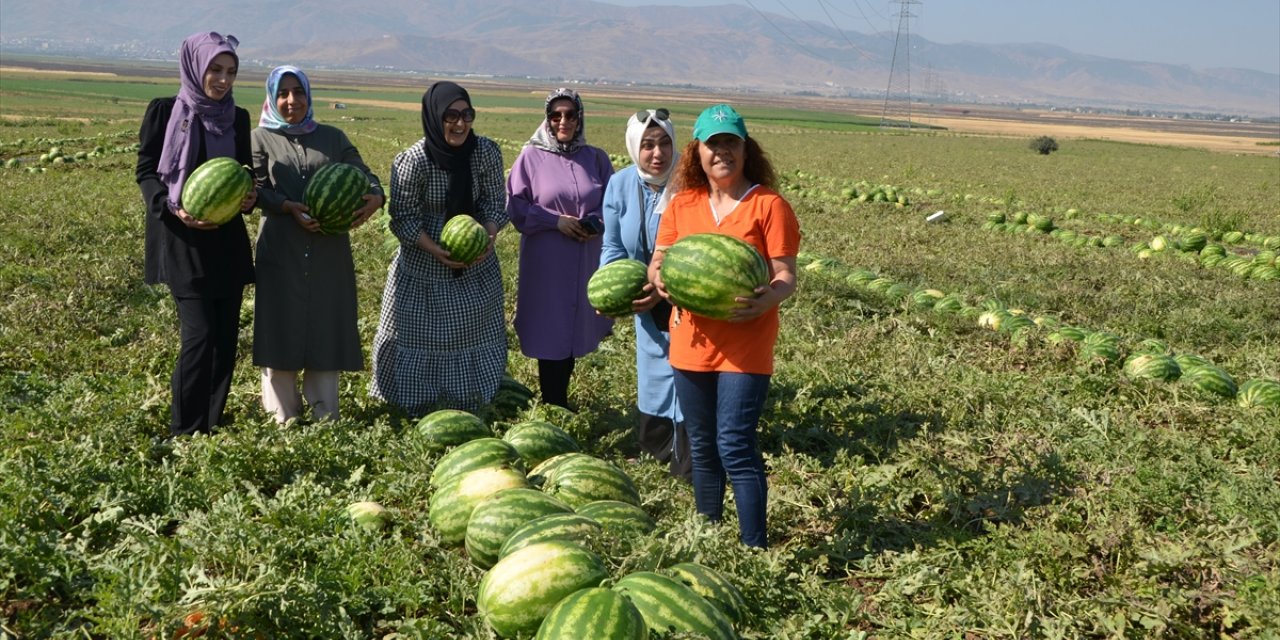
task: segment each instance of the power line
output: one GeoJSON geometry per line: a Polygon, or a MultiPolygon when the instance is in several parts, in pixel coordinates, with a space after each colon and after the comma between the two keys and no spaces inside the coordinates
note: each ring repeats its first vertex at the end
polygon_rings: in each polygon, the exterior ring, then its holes
{"type": "Polygon", "coordinates": [[[816,54],[805,47],[780,28],[750,0],[745,0],[748,5],[763,19],[795,46],[813,58],[830,62],[832,61],[827,58],[816,54]]]}
{"type": "Polygon", "coordinates": [[[898,27],[894,50],[880,126],[883,128],[891,126],[903,126],[890,120],[892,105],[895,118],[903,118],[902,112],[905,111],[906,128],[911,129],[910,47],[910,20],[912,16],[909,6],[921,4],[921,0],[895,0],[900,6],[898,27]],[[899,94],[905,94],[905,106],[894,99],[894,87],[899,87],[899,94]],[[904,73],[897,73],[900,58],[904,73]]]}
{"type": "Polygon", "coordinates": [[[857,52],[862,59],[869,59],[873,56],[855,44],[845,35],[844,31],[837,26],[831,15],[827,10],[825,3],[821,0],[819,0],[819,4],[832,26],[841,36],[849,46],[857,52]]]}

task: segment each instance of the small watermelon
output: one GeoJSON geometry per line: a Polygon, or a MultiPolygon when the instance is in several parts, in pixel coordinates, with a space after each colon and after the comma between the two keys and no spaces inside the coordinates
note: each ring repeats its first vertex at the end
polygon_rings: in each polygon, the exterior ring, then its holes
{"type": "Polygon", "coordinates": [[[348,232],[356,217],[355,212],[364,205],[363,196],[369,192],[370,182],[364,172],[352,165],[340,162],[332,162],[323,166],[311,176],[304,191],[303,199],[309,210],[309,215],[319,223],[321,233],[335,235],[348,232]]]}
{"type": "Polygon", "coordinates": [[[480,256],[488,245],[489,239],[486,229],[470,215],[458,214],[448,219],[441,231],[440,246],[450,253],[450,259],[466,264],[470,264],[480,256]]]}
{"type": "Polygon", "coordinates": [[[621,259],[602,266],[592,275],[587,284],[587,299],[592,306],[603,315],[616,318],[632,314],[632,302],[644,296],[644,287],[648,284],[647,267],[644,263],[633,259],[621,259]]]}

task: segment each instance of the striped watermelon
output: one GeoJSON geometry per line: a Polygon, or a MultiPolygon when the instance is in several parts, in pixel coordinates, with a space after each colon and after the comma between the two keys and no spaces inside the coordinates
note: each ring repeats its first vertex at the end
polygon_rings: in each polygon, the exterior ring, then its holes
{"type": "Polygon", "coordinates": [[[351,504],[346,508],[347,513],[356,524],[369,531],[379,531],[385,527],[389,520],[389,514],[385,508],[377,502],[367,501],[362,501],[351,504]]]}
{"type": "Polygon", "coordinates": [[[1171,355],[1172,351],[1166,342],[1153,338],[1149,338],[1141,341],[1132,351],[1135,354],[1148,354],[1171,355]]]}
{"type": "Polygon", "coordinates": [[[611,471],[617,469],[616,465],[603,459],[585,453],[571,452],[550,457],[529,471],[528,476],[531,483],[535,486],[543,487],[554,480],[557,473],[561,470],[576,466],[587,466],[611,471]]]}
{"type": "Polygon", "coordinates": [[[1185,370],[1194,366],[1203,366],[1213,364],[1208,360],[1200,356],[1193,354],[1176,354],[1174,358],[1181,370],[1185,370]]]}
{"type": "Polygon", "coordinates": [[[965,303],[962,297],[958,294],[950,294],[937,300],[933,307],[934,311],[947,314],[958,313],[965,307],[965,303]]]}
{"type": "Polygon", "coordinates": [[[1101,360],[1105,362],[1118,362],[1121,357],[1119,336],[1103,331],[1097,331],[1087,335],[1083,342],[1083,346],[1078,355],[1083,360],[1101,360]]]}
{"type": "Polygon", "coordinates": [[[735,640],[737,636],[729,619],[719,609],[689,587],[673,579],[654,572],[639,571],[630,574],[617,581],[612,588],[626,597],[640,612],[650,630],[655,633],[684,632],[702,635],[712,640],[735,640]]]}
{"type": "Polygon", "coordinates": [[[499,558],[499,552],[509,535],[518,527],[537,517],[555,513],[572,514],[572,509],[561,501],[534,489],[521,487],[501,490],[487,497],[476,505],[469,518],[465,534],[465,546],[474,564],[482,568],[490,568],[499,558]]]}
{"type": "Polygon", "coordinates": [[[939,299],[945,297],[945,293],[936,289],[921,289],[914,291],[911,295],[911,303],[913,307],[924,309],[932,309],[939,299]]]}
{"type": "Polygon", "coordinates": [[[467,472],[439,487],[431,498],[428,516],[429,521],[445,544],[456,545],[465,541],[469,519],[476,506],[487,497],[502,490],[527,486],[527,481],[521,472],[507,467],[488,467],[467,472]]]}
{"type": "Polygon", "coordinates": [[[502,439],[511,445],[519,454],[527,468],[532,468],[549,458],[559,455],[579,451],[580,447],[574,438],[556,425],[543,421],[528,421],[516,425],[506,432],[502,439]]]}
{"type": "Polygon", "coordinates": [[[645,535],[653,531],[656,527],[656,522],[639,506],[624,502],[613,500],[601,500],[588,503],[576,508],[575,512],[580,515],[588,517],[600,523],[606,531],[614,532],[622,537],[628,537],[636,535],[645,535]]]}
{"type": "Polygon", "coordinates": [[[1280,408],[1280,381],[1259,378],[1247,381],[1239,387],[1237,397],[1238,404],[1243,407],[1263,407],[1280,408]]]}
{"type": "Polygon", "coordinates": [[[998,330],[1002,333],[1013,335],[1017,334],[1021,331],[1035,329],[1037,325],[1035,324],[1034,320],[1024,315],[1015,315],[1011,314],[1006,318],[1002,318],[998,326],[998,330]]]}
{"type": "Polygon", "coordinates": [[[576,508],[590,502],[598,500],[616,500],[639,506],[640,496],[631,478],[615,466],[605,467],[590,467],[583,465],[574,465],[557,471],[554,480],[545,484],[543,490],[576,508]]]}
{"type": "Polygon", "coordinates": [[[497,438],[487,437],[472,440],[456,447],[447,453],[437,462],[430,479],[431,486],[441,486],[454,478],[472,470],[489,467],[508,466],[520,467],[521,459],[517,450],[508,443],[497,438]]]}
{"type": "Polygon", "coordinates": [[[533,640],[646,640],[649,636],[649,630],[638,609],[619,593],[610,589],[596,587],[579,590],[564,598],[546,615],[533,640]]]}
{"type": "Polygon", "coordinates": [[[534,394],[530,389],[509,375],[504,375],[497,391],[491,403],[491,407],[494,413],[501,417],[509,417],[514,416],[527,409],[532,402],[534,394]]]}
{"type": "Polygon", "coordinates": [[[480,614],[500,637],[507,638],[535,632],[547,614],[564,598],[581,589],[598,586],[608,575],[603,562],[598,555],[579,545],[566,542],[550,541],[531,545],[514,552],[498,561],[483,578],[478,589],[477,604],[480,614]]]}
{"type": "Polygon", "coordinates": [[[691,562],[678,564],[667,568],[664,572],[690,588],[716,606],[734,624],[743,622],[748,609],[745,598],[739,589],[723,574],[703,565],[691,562]]]}
{"type": "Polygon", "coordinates": [[[198,220],[215,224],[224,224],[240,212],[242,201],[255,186],[251,171],[233,158],[224,156],[208,160],[193,171],[186,180],[183,186],[180,205],[189,215],[198,220]]]}
{"type": "Polygon", "coordinates": [[[1143,353],[1129,357],[1124,366],[1124,373],[1131,378],[1136,379],[1161,380],[1169,381],[1177,379],[1181,374],[1181,370],[1174,358],[1168,355],[1157,353],[1143,353]]]}
{"type": "Polygon", "coordinates": [[[1185,252],[1198,252],[1205,248],[1208,243],[1208,237],[1204,232],[1196,230],[1189,233],[1181,237],[1176,245],[1178,249],[1185,252]]]}
{"type": "Polygon", "coordinates": [[[321,233],[333,235],[347,232],[356,218],[355,213],[364,203],[363,196],[369,192],[370,182],[364,172],[352,165],[340,162],[332,162],[323,166],[309,179],[303,195],[304,202],[309,209],[309,215],[319,222],[321,233]]]}
{"type": "Polygon", "coordinates": [[[1238,389],[1235,381],[1225,370],[1213,365],[1194,365],[1183,370],[1182,381],[1188,383],[1205,392],[1228,398],[1236,397],[1238,389]]]}
{"type": "Polygon", "coordinates": [[[648,282],[646,265],[642,262],[632,259],[621,259],[602,266],[592,275],[587,284],[587,299],[592,306],[603,315],[616,318],[632,314],[632,302],[644,295],[643,289],[648,282]]]}
{"type": "Polygon", "coordinates": [[[751,244],[732,236],[712,233],[690,235],[680,239],[667,250],[661,266],[661,278],[673,304],[692,313],[715,319],[728,319],[734,310],[742,305],[735,298],[756,298],[755,289],[769,282],[769,269],[765,261],[751,244]]]}
{"type": "Polygon", "coordinates": [[[448,219],[442,229],[440,237],[440,244],[450,255],[450,259],[465,264],[469,264],[478,258],[488,245],[489,240],[487,231],[476,219],[466,214],[458,214],[448,219]]]}
{"type": "Polygon", "coordinates": [[[429,448],[436,450],[442,450],[480,438],[492,437],[492,431],[480,418],[468,412],[454,409],[443,409],[424,416],[416,425],[417,431],[426,438],[429,448]]]}
{"type": "Polygon", "coordinates": [[[554,540],[574,542],[584,545],[603,531],[602,525],[592,518],[576,513],[553,513],[537,517],[519,526],[510,533],[498,552],[498,559],[502,558],[517,550],[536,543],[554,540]]]}
{"type": "Polygon", "coordinates": [[[1236,244],[1241,242],[1244,238],[1243,232],[1237,231],[1230,231],[1223,234],[1222,241],[1229,244],[1236,244]]]}

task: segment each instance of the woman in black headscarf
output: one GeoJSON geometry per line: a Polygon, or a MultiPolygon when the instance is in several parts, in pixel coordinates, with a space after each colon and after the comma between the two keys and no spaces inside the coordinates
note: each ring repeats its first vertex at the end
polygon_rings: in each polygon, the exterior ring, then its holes
{"type": "Polygon", "coordinates": [[[429,87],[422,100],[423,138],[401,153],[393,161],[390,185],[390,228],[401,243],[389,269],[373,351],[373,380],[370,393],[417,416],[438,408],[475,409],[491,401],[506,370],[507,352],[501,272],[492,242],[507,220],[502,156],[498,144],[471,131],[476,114],[466,89],[444,80],[429,87]],[[471,263],[455,261],[438,241],[445,222],[455,215],[471,215],[488,231],[490,242],[485,251],[471,263]]]}

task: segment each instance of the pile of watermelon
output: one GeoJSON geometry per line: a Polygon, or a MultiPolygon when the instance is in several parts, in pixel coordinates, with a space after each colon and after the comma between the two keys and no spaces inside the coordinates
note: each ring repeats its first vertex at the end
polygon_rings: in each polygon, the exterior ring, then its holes
{"type": "Polygon", "coordinates": [[[427,518],[443,544],[463,547],[474,564],[487,570],[476,595],[479,613],[500,638],[535,635],[539,639],[637,639],[676,630],[722,639],[737,638],[733,625],[742,620],[746,606],[741,592],[722,574],[702,565],[686,563],[666,568],[661,573],[640,571],[619,578],[611,589],[599,587],[611,575],[600,551],[607,540],[624,542],[652,532],[657,525],[641,506],[641,498],[632,479],[613,462],[581,452],[578,442],[560,426],[544,420],[527,420],[501,429],[501,438],[475,414],[446,409],[425,416],[416,427],[430,449],[443,452],[429,479],[434,489],[427,518]]]}

